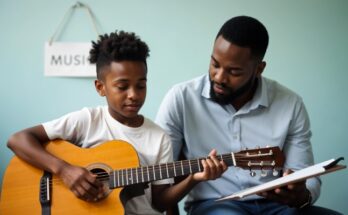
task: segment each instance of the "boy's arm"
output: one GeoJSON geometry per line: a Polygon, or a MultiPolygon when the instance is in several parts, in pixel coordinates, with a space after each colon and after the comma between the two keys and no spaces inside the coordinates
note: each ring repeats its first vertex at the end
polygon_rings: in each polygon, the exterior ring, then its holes
{"type": "Polygon", "coordinates": [[[152,185],[152,202],[155,208],[160,211],[164,211],[169,208],[174,206],[197,184],[202,181],[210,180],[214,180],[222,175],[223,172],[227,170],[227,166],[223,161],[219,161],[216,157],[216,150],[212,150],[209,155],[211,159],[202,160],[202,163],[204,171],[193,174],[190,175],[178,183],[171,186],[169,185],[152,185]]]}
{"type": "Polygon", "coordinates": [[[80,167],[74,166],[52,155],[44,149],[43,144],[49,141],[49,138],[45,130],[41,124],[18,132],[12,135],[8,141],[7,145],[18,157],[37,168],[45,170],[54,174],[61,178],[66,185],[78,198],[88,201],[93,201],[98,200],[99,189],[101,189],[101,183],[97,181],[95,176],[85,169],[80,167]]]}

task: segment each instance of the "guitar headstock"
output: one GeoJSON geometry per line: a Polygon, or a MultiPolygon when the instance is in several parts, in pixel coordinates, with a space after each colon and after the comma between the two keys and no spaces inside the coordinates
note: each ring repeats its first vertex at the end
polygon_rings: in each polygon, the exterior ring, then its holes
{"type": "Polygon", "coordinates": [[[251,170],[258,169],[262,170],[271,169],[275,170],[283,167],[285,158],[282,152],[279,147],[270,147],[268,148],[263,148],[247,150],[244,150],[237,153],[234,153],[236,164],[236,166],[241,167],[241,168],[251,170]]]}

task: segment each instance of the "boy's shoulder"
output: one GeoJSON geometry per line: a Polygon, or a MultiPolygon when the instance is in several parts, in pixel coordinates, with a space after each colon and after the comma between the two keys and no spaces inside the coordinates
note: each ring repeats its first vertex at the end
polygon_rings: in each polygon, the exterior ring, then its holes
{"type": "Polygon", "coordinates": [[[143,129],[148,130],[148,129],[161,135],[165,135],[166,134],[165,132],[160,126],[150,119],[146,117],[144,117],[144,120],[143,129]]]}

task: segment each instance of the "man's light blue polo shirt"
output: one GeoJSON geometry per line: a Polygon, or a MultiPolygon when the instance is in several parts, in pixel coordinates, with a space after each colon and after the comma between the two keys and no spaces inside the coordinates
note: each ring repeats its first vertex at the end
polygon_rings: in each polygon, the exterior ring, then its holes
{"type": "MultiPolygon", "coordinates": [[[[187,82],[175,85],[166,95],[157,114],[156,121],[171,137],[174,153],[174,159],[178,159],[181,148],[188,160],[207,156],[212,149],[216,149],[220,155],[232,152],[238,152],[246,148],[251,149],[258,147],[279,146],[283,151],[286,157],[284,169],[298,170],[314,164],[310,139],[311,135],[309,118],[301,97],[285,87],[274,81],[264,77],[259,80],[257,89],[253,98],[236,112],[232,105],[221,105],[211,100],[210,95],[210,83],[208,75],[204,75],[187,82]]],[[[236,167],[231,167],[218,179],[199,183],[188,195],[187,202],[208,199],[213,199],[228,195],[246,188],[264,183],[275,178],[270,169],[266,177],[260,177],[260,171],[256,171],[256,176],[251,177],[249,171],[236,167]]],[[[320,178],[307,179],[307,187],[312,195],[313,202],[320,196],[320,178]]],[[[262,198],[255,195],[245,199],[262,198]]]]}

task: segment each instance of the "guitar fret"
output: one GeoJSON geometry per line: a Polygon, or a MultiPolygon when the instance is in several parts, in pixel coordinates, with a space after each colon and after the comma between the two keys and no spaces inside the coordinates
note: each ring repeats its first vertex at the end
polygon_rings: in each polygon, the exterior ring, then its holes
{"type": "Polygon", "coordinates": [[[182,164],[182,160],[181,162],[180,160],[181,168],[182,175],[186,175],[184,173],[184,168],[182,164]]]}
{"type": "Polygon", "coordinates": [[[123,174],[123,170],[121,170],[121,176],[122,182],[122,186],[124,186],[124,181],[123,174]]]}
{"type": "Polygon", "coordinates": [[[120,182],[121,183],[119,176],[119,171],[117,171],[117,176],[118,186],[121,186],[120,182]]]}
{"type": "Polygon", "coordinates": [[[136,182],[139,183],[138,178],[138,169],[137,167],[135,174],[136,172],[136,182]]]}
{"type": "Polygon", "coordinates": [[[126,169],[126,184],[129,185],[129,181],[130,177],[129,179],[128,169],[126,169]]]}
{"type": "Polygon", "coordinates": [[[117,187],[116,175],[116,171],[114,171],[113,174],[113,181],[114,187],[117,187]]]}
{"type": "Polygon", "coordinates": [[[133,178],[133,167],[131,170],[131,184],[135,184],[132,182],[134,181],[133,178]]]}
{"type": "Polygon", "coordinates": [[[160,165],[159,166],[160,179],[164,178],[162,176],[162,169],[160,165]]]}
{"type": "Polygon", "coordinates": [[[142,166],[141,168],[142,178],[142,182],[145,182],[144,177],[144,170],[142,166]]]}
{"type": "Polygon", "coordinates": [[[189,159],[189,166],[190,172],[192,175],[192,171],[191,162],[189,159]]]}
{"type": "Polygon", "coordinates": [[[147,171],[148,181],[150,181],[149,167],[148,165],[147,167],[147,171]]]}
{"type": "Polygon", "coordinates": [[[197,162],[199,172],[203,171],[201,169],[200,159],[198,157],[197,162]]]}
{"type": "Polygon", "coordinates": [[[173,166],[174,172],[174,176],[177,176],[176,171],[176,164],[175,162],[173,166]]]}
{"type": "Polygon", "coordinates": [[[168,163],[165,164],[166,166],[167,178],[169,178],[169,172],[168,167],[168,163]]]}
{"type": "Polygon", "coordinates": [[[236,162],[234,153],[232,152],[231,151],[232,158],[232,162],[233,166],[236,166],[236,162]]]}
{"type": "Polygon", "coordinates": [[[124,174],[125,177],[126,185],[128,185],[128,169],[125,169],[125,176],[124,174]]]}

